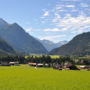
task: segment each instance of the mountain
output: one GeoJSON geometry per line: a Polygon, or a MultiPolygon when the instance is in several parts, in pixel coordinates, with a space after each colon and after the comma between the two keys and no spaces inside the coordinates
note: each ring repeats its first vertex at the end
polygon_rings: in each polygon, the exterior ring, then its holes
{"type": "Polygon", "coordinates": [[[0,28],[6,27],[8,24],[7,22],[0,18],[0,28]]]}
{"type": "Polygon", "coordinates": [[[47,53],[47,51],[41,43],[33,37],[27,33],[26,33],[24,29],[16,23],[12,24],[5,23],[7,24],[3,23],[7,21],[1,20],[1,24],[3,28],[0,28],[0,36],[6,41],[17,51],[28,53],[34,53],[38,54],[47,53]]]}
{"type": "Polygon", "coordinates": [[[52,51],[51,50],[61,46],[67,43],[67,41],[61,41],[57,43],[55,43],[49,40],[44,40],[46,39],[40,41],[43,45],[48,51],[52,51]]]}
{"type": "Polygon", "coordinates": [[[60,41],[57,43],[56,44],[57,47],[55,48],[60,47],[62,47],[60,46],[67,44],[69,42],[65,40],[64,41],[60,41]]]}
{"type": "Polygon", "coordinates": [[[0,37],[0,55],[14,55],[15,53],[14,49],[4,40],[0,37]]]}
{"type": "Polygon", "coordinates": [[[42,40],[40,41],[47,50],[50,51],[55,48],[56,48],[55,42],[54,44],[52,41],[46,40],[42,40]]]}
{"type": "Polygon", "coordinates": [[[62,55],[90,55],[90,32],[86,32],[88,33],[85,33],[78,35],[75,37],[68,43],[67,44],[60,47],[52,50],[49,54],[62,55]]]}

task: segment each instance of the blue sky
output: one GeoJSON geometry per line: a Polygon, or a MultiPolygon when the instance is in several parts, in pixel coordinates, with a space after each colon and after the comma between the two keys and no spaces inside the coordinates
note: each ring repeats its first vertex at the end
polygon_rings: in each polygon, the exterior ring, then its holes
{"type": "Polygon", "coordinates": [[[8,22],[11,23],[17,22],[20,25],[31,35],[40,39],[47,39],[56,42],[64,40],[70,40],[75,36],[80,33],[90,31],[90,0],[1,0],[0,3],[0,18],[2,18],[8,22]]]}

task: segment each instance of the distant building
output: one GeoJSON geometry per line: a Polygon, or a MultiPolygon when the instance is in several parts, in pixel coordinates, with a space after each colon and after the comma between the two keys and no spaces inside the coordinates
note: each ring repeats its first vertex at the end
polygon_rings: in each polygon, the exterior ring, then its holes
{"type": "Polygon", "coordinates": [[[41,63],[27,63],[31,66],[38,67],[43,67],[43,64],[41,63]]]}
{"type": "Polygon", "coordinates": [[[11,66],[15,66],[13,65],[18,66],[19,64],[19,62],[9,62],[10,67],[11,66]]]}

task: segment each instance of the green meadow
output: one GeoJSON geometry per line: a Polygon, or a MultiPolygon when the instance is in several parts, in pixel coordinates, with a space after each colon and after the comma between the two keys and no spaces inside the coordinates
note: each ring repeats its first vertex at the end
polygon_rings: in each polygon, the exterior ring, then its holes
{"type": "Polygon", "coordinates": [[[88,71],[74,71],[66,70],[68,71],[63,70],[63,71],[56,70],[49,68],[37,68],[31,67],[27,65],[23,65],[19,66],[0,66],[0,90],[90,90],[90,72],[88,71]]]}

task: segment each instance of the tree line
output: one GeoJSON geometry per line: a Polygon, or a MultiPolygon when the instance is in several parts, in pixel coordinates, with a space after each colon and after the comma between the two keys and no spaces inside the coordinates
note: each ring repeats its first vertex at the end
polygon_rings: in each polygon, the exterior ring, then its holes
{"type": "Polygon", "coordinates": [[[68,56],[61,56],[58,58],[52,58],[52,57],[48,55],[36,56],[32,55],[30,56],[26,56],[28,57],[22,56],[0,56],[0,62],[16,62],[17,61],[21,64],[28,64],[29,62],[33,63],[37,63],[38,65],[38,63],[47,64],[50,66],[52,64],[57,64],[64,65],[66,63],[81,65],[81,64],[84,65],[82,64],[86,65],[90,65],[90,57],[78,57],[76,58],[68,56]]]}

